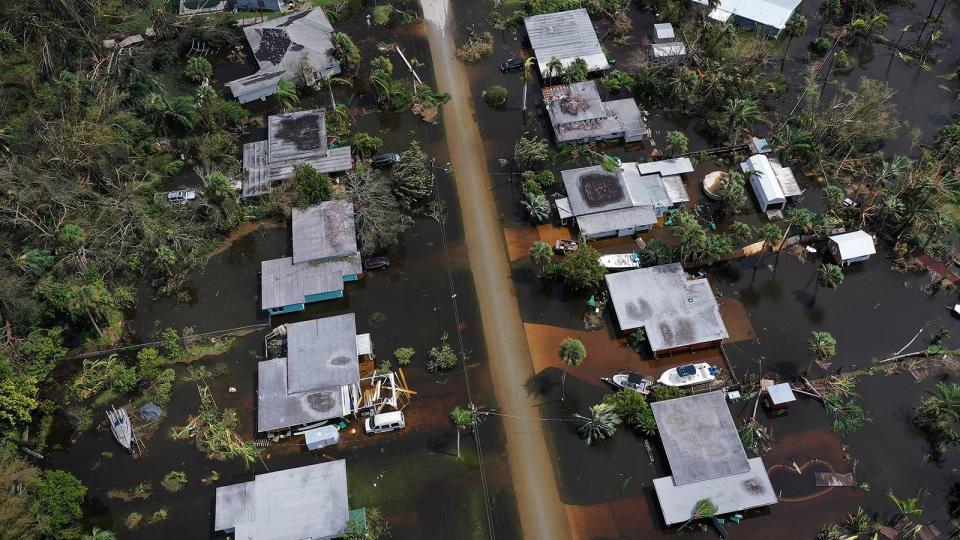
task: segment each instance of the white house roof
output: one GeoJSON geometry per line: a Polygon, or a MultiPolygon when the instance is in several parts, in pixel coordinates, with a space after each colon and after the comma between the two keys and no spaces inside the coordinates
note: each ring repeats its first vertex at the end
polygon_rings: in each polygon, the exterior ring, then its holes
{"type": "MultiPolygon", "coordinates": [[[[722,22],[727,20],[732,16],[753,21],[781,31],[785,26],[787,21],[800,3],[800,0],[721,0],[719,6],[711,12],[709,16],[714,19],[722,22]]],[[[692,0],[705,6],[709,5],[708,0],[692,0]]]]}
{"type": "Polygon", "coordinates": [[[297,540],[305,538],[334,538],[346,533],[349,517],[346,466],[343,459],[296,468],[257,475],[253,481],[216,488],[215,530],[231,532],[237,540],[273,539],[278,540],[297,540]]]}
{"type": "Polygon", "coordinates": [[[836,245],[842,260],[854,259],[875,254],[876,250],[873,238],[869,234],[861,230],[832,236],[829,237],[830,241],[836,245]]]}
{"type": "Polygon", "coordinates": [[[785,202],[785,195],[780,184],[777,180],[773,167],[766,155],[760,154],[755,154],[740,164],[744,173],[756,179],[756,184],[762,191],[762,198],[769,203],[785,202]]]}
{"type": "Polygon", "coordinates": [[[660,23],[654,24],[655,36],[657,40],[675,39],[675,34],[673,26],[671,23],[667,22],[668,23],[660,23]]]}
{"type": "Polygon", "coordinates": [[[549,76],[547,65],[553,58],[558,59],[565,69],[578,58],[582,58],[586,63],[590,72],[609,68],[609,64],[602,50],[591,20],[585,8],[555,13],[531,16],[523,20],[542,76],[549,76]]]}
{"type": "Polygon", "coordinates": [[[693,172],[694,168],[690,159],[685,157],[679,158],[665,159],[652,162],[638,163],[637,168],[641,174],[649,174],[658,173],[663,176],[684,174],[693,172]]]}

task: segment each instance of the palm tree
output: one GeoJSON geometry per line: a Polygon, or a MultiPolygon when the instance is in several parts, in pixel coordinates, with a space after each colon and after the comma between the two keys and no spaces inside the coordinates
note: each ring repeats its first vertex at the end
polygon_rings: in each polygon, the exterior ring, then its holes
{"type": "Polygon", "coordinates": [[[724,113],[729,117],[728,130],[728,138],[733,146],[737,146],[740,131],[744,129],[748,129],[756,122],[760,119],[760,111],[755,101],[749,98],[735,98],[727,101],[724,113]]]}
{"type": "Polygon", "coordinates": [[[457,434],[457,456],[458,460],[461,459],[461,446],[460,441],[461,430],[463,430],[471,428],[474,422],[474,413],[470,410],[462,408],[458,406],[451,411],[450,416],[455,426],[457,434]]]}
{"type": "Polygon", "coordinates": [[[561,399],[565,400],[565,380],[569,367],[577,367],[581,365],[587,354],[586,348],[580,340],[573,338],[565,338],[561,343],[558,353],[560,358],[564,363],[564,368],[562,378],[562,395],[561,399]]]}
{"type": "Polygon", "coordinates": [[[829,332],[813,331],[807,342],[807,349],[811,356],[811,361],[806,371],[808,374],[812,367],[813,363],[816,359],[822,362],[836,355],[837,349],[837,343],[835,338],[829,332]]]}
{"type": "Polygon", "coordinates": [[[841,267],[834,264],[828,263],[826,264],[821,264],[818,271],[818,282],[820,285],[834,289],[838,288],[844,282],[844,275],[841,267]]]}
{"type": "Polygon", "coordinates": [[[902,499],[900,499],[891,492],[887,494],[897,508],[900,514],[907,517],[922,515],[923,510],[920,506],[918,497],[913,497],[902,499]]]}
{"type": "Polygon", "coordinates": [[[691,517],[681,527],[681,529],[691,522],[698,519],[711,518],[717,513],[718,509],[715,503],[708,499],[702,499],[697,501],[691,513],[691,517]]]}
{"type": "Polygon", "coordinates": [[[758,268],[763,256],[764,252],[768,246],[772,249],[780,242],[782,233],[780,227],[773,223],[768,223],[756,231],[758,238],[762,242],[755,268],[758,268]]]}
{"type": "Polygon", "coordinates": [[[784,51],[783,58],[781,64],[781,70],[783,70],[792,40],[796,37],[800,37],[804,35],[807,29],[808,23],[806,18],[802,15],[798,13],[794,13],[788,20],[783,29],[788,38],[784,51]]]}
{"type": "Polygon", "coordinates": [[[115,540],[116,537],[114,533],[108,530],[104,530],[96,527],[94,527],[89,534],[83,535],[82,538],[84,540],[115,540]]]}
{"type": "Polygon", "coordinates": [[[332,89],[333,84],[337,84],[343,86],[352,87],[353,83],[348,79],[339,77],[335,77],[332,73],[323,79],[328,89],[331,105],[331,111],[336,109],[337,104],[336,103],[332,89]]]}
{"type": "Polygon", "coordinates": [[[563,66],[561,61],[557,57],[552,57],[550,61],[547,64],[548,75],[551,80],[556,76],[563,72],[563,66]]]}
{"type": "Polygon", "coordinates": [[[524,84],[522,98],[522,110],[525,111],[527,102],[527,91],[528,83],[531,77],[531,73],[532,67],[536,65],[536,60],[533,56],[528,58],[524,59],[522,72],[521,76],[524,84]]]}
{"type": "Polygon", "coordinates": [[[531,261],[539,268],[541,273],[542,273],[553,257],[553,251],[549,244],[538,240],[531,247],[529,251],[531,261]]]}
{"type": "Polygon", "coordinates": [[[299,98],[296,87],[293,83],[283,77],[278,84],[276,94],[277,99],[283,111],[288,112],[292,110],[299,102],[299,98]]]}
{"type": "Polygon", "coordinates": [[[589,446],[596,440],[600,440],[605,439],[613,435],[622,421],[614,408],[610,405],[606,403],[600,403],[590,407],[590,417],[585,417],[578,414],[574,417],[582,422],[577,431],[589,446]]]}

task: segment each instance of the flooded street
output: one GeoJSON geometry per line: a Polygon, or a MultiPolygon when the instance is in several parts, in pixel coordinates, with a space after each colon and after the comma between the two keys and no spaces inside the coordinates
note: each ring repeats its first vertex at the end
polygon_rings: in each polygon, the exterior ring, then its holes
{"type": "Polygon", "coordinates": [[[569,537],[565,516],[560,507],[554,480],[554,473],[544,439],[542,424],[533,420],[538,417],[538,402],[527,386],[534,375],[520,317],[516,294],[510,281],[510,270],[493,196],[487,186],[489,176],[484,158],[484,144],[472,112],[474,101],[465,69],[454,57],[453,32],[447,24],[447,0],[423,0],[423,4],[431,47],[431,55],[440,90],[452,94],[451,102],[445,107],[443,120],[464,221],[467,251],[476,285],[493,383],[504,418],[508,458],[525,538],[561,539],[569,537]]]}

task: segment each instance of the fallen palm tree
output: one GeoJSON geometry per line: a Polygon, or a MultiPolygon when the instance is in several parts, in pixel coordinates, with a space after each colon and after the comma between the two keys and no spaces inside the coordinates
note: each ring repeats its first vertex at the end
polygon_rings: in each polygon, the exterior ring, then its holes
{"type": "Polygon", "coordinates": [[[245,441],[240,435],[240,423],[235,410],[231,409],[221,410],[217,407],[207,385],[197,385],[201,400],[197,414],[190,417],[185,426],[171,428],[171,436],[175,439],[195,438],[198,449],[206,453],[209,458],[223,461],[239,457],[249,466],[260,455],[252,441],[245,441]]]}

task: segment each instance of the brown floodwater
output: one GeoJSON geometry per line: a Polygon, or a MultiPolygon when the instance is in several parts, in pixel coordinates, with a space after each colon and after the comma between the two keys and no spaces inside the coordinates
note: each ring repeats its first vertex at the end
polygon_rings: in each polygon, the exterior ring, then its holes
{"type": "MultiPolygon", "coordinates": [[[[662,450],[655,444],[652,464],[641,438],[621,428],[615,437],[586,447],[569,418],[575,413],[584,414],[608,392],[596,375],[626,367],[648,373],[691,360],[683,356],[656,365],[645,355],[629,355],[608,314],[603,329],[587,333],[583,326],[587,298],[541,282],[524,254],[524,242],[561,236],[529,225],[519,204],[519,182],[499,160],[511,158],[514,142],[522,135],[550,136],[536,77],[529,84],[527,113],[521,110],[523,83],[518,73],[501,74],[497,67],[505,58],[532,54],[522,41],[507,33],[491,30],[496,38],[494,55],[467,68],[475,90],[498,84],[509,89],[507,107],[493,110],[474,95],[477,120],[483,134],[490,180],[511,252],[513,281],[538,375],[528,385],[540,400],[573,536],[612,538],[673,536],[676,531],[664,529],[651,484],[652,479],[669,473],[662,450]],[[561,370],[552,355],[560,338],[578,336],[588,345],[588,357],[582,367],[571,369],[566,380],[566,400],[560,400],[561,370]]],[[[939,378],[916,381],[909,374],[861,377],[858,400],[871,419],[857,432],[842,438],[832,432],[832,419],[818,402],[803,397],[784,415],[770,415],[761,407],[757,418],[771,429],[777,443],[763,459],[785,501],[768,509],[750,512],[741,524],[727,524],[729,534],[743,538],[812,538],[825,522],[840,520],[861,507],[882,522],[895,517],[887,493],[920,497],[924,521],[937,521],[946,530],[948,495],[956,485],[960,457],[954,451],[941,463],[925,462],[926,441],[912,424],[912,410],[939,378]],[[854,472],[859,487],[836,488],[820,494],[813,473],[827,470],[822,461],[838,472],[854,472]],[[800,476],[783,470],[812,461],[800,476]]],[[[892,272],[886,245],[868,263],[845,269],[846,280],[838,290],[823,289],[816,284],[817,263],[826,246],[820,244],[820,255],[801,261],[790,255],[765,254],[756,272],[756,257],[719,265],[709,273],[720,303],[734,306],[737,331],[725,347],[731,365],[739,375],[759,371],[785,381],[809,368],[805,340],[812,330],[829,330],[840,345],[831,372],[865,367],[900,350],[922,326],[926,329],[912,348],[922,348],[941,325],[956,332],[958,322],[944,308],[957,302],[956,294],[928,292],[929,276],[892,272]]],[[[960,109],[954,96],[960,52],[952,45],[957,38],[955,5],[950,4],[944,13],[944,38],[930,49],[941,60],[930,72],[891,56],[886,48],[858,43],[848,51],[857,64],[850,72],[833,74],[830,80],[855,85],[861,75],[886,80],[895,91],[894,99],[907,126],[882,147],[886,152],[916,155],[911,130],[919,130],[919,140],[929,144],[938,128],[960,109]]],[[[774,104],[781,120],[791,113],[806,63],[801,58],[818,31],[817,1],[800,6],[810,23],[806,35],[793,40],[783,72],[792,85],[787,97],[774,104]]],[[[698,120],[654,109],[638,99],[658,144],[662,145],[664,132],[678,130],[688,135],[691,151],[712,147],[698,120]]],[[[914,6],[891,6],[886,36],[894,41],[903,25],[912,25],[903,42],[913,39],[931,5],[925,0],[914,6]]],[[[487,29],[488,2],[456,5],[457,42],[466,41],[466,28],[487,29]]],[[[702,217],[724,231],[730,221],[717,218],[715,206],[701,198],[698,183],[704,174],[724,167],[708,160],[687,180],[692,202],[706,204],[702,217]]],[[[648,157],[651,146],[605,145],[602,151],[631,161],[648,157]]],[[[806,191],[799,204],[817,211],[823,209],[818,187],[796,170],[806,191]]],[[[631,10],[636,37],[651,31],[652,14],[631,10]]],[[[605,41],[604,48],[623,65],[637,45],[617,46],[605,41]]],[[[600,242],[602,252],[630,251],[635,247],[628,240],[600,242]]],[[[753,403],[741,402],[730,407],[737,421],[752,415],[753,403]]],[[[755,226],[765,222],[752,205],[738,219],[755,226]]],[[[574,160],[549,165],[554,172],[582,165],[574,160]]],[[[671,238],[669,228],[654,230],[652,237],[671,238]]],[[[756,135],[767,136],[770,126],[757,125],[756,135]]],[[[601,36],[607,23],[595,21],[601,36]]],[[[828,84],[823,100],[834,95],[828,84]]],[[[712,530],[695,536],[717,537],[712,530]]]]}

